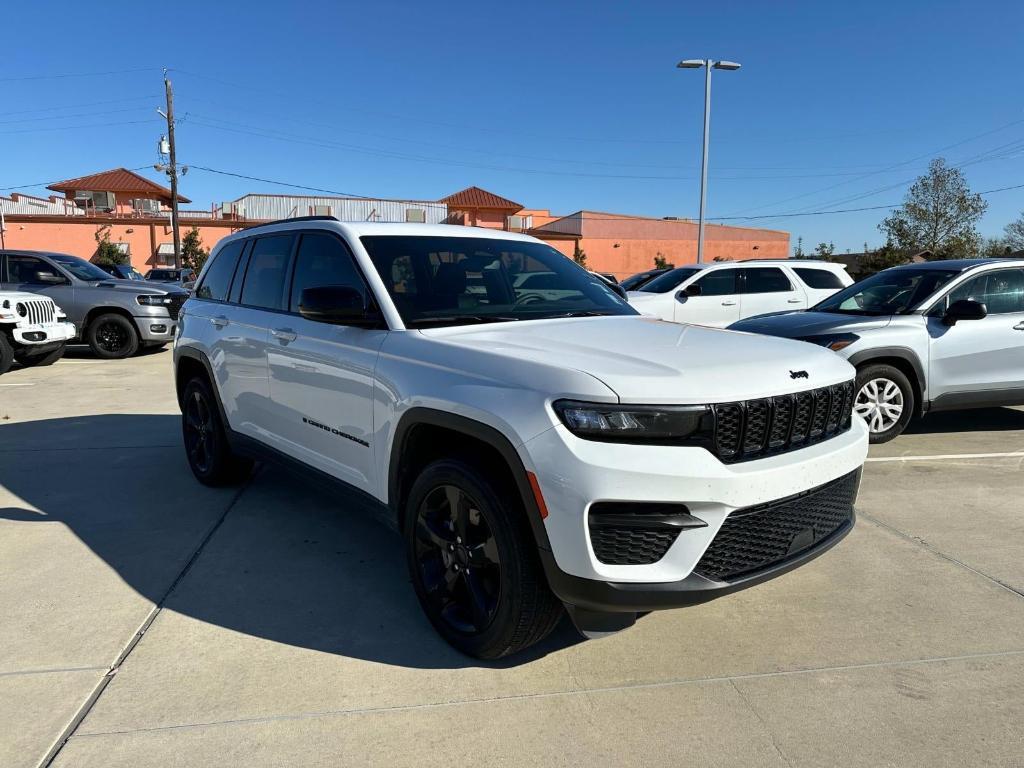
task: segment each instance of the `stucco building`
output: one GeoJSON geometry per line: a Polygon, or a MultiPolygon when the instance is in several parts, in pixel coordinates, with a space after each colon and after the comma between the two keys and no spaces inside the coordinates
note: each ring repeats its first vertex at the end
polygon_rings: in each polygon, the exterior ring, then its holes
{"type": "MultiPolygon", "coordinates": [[[[252,193],[202,210],[179,210],[182,233],[196,226],[204,247],[211,248],[223,237],[240,229],[277,218],[307,215],[333,215],[342,220],[460,224],[530,234],[546,241],[569,258],[582,250],[589,268],[622,277],[651,268],[657,256],[679,266],[696,260],[697,223],[690,220],[662,219],[583,210],[564,216],[553,215],[549,209],[527,208],[520,203],[474,186],[434,201],[356,198],[252,193]]],[[[107,237],[121,248],[139,271],[174,263],[168,189],[133,171],[121,168],[51,184],[48,188],[62,195],[43,199],[24,195],[0,196],[0,215],[4,216],[3,246],[9,248],[60,251],[91,259],[95,255],[99,238],[107,237]]],[[[787,258],[789,251],[788,232],[711,224],[705,230],[705,257],[709,259],[787,258]]],[[[189,204],[188,198],[178,196],[181,203],[189,204]]]]}

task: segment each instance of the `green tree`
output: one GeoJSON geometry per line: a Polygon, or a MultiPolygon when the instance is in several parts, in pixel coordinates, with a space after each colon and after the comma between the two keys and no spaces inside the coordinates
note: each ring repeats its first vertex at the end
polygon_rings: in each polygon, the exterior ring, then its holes
{"type": "Polygon", "coordinates": [[[1024,250],[1024,211],[1020,216],[1015,220],[1006,225],[1004,232],[1006,244],[1010,247],[1012,251],[1024,250]]]}
{"type": "Polygon", "coordinates": [[[97,248],[93,260],[95,264],[112,265],[129,264],[130,260],[129,256],[110,240],[109,227],[103,227],[94,234],[97,244],[97,248]]]}
{"type": "Polygon", "coordinates": [[[582,267],[587,268],[587,258],[584,250],[580,248],[579,241],[575,240],[574,247],[573,260],[582,267]]]}
{"type": "Polygon", "coordinates": [[[864,258],[860,261],[858,273],[861,278],[869,276],[885,269],[910,262],[910,256],[904,251],[895,247],[891,242],[887,244],[873,251],[866,251],[864,258]]]}
{"type": "Polygon", "coordinates": [[[1009,240],[1005,238],[986,238],[980,249],[979,255],[986,257],[996,257],[1009,255],[1014,249],[1009,243],[1009,240]]]}
{"type": "Polygon", "coordinates": [[[664,254],[658,251],[654,257],[654,269],[672,269],[675,265],[667,260],[664,254]]]}
{"type": "Polygon", "coordinates": [[[202,247],[202,241],[197,227],[193,226],[183,239],[181,245],[182,250],[181,255],[181,266],[190,268],[197,274],[200,272],[209,255],[209,251],[202,247]]]}
{"type": "Polygon", "coordinates": [[[822,242],[817,245],[814,251],[815,258],[821,259],[827,261],[831,259],[835,251],[834,243],[830,241],[829,243],[822,242]]]}
{"type": "Polygon", "coordinates": [[[929,250],[938,258],[944,259],[973,256],[978,252],[981,238],[976,226],[988,206],[979,194],[972,193],[960,169],[948,167],[944,159],[936,158],[931,162],[927,173],[919,177],[910,188],[901,207],[893,212],[878,226],[887,236],[887,244],[908,255],[923,250],[929,250]]]}

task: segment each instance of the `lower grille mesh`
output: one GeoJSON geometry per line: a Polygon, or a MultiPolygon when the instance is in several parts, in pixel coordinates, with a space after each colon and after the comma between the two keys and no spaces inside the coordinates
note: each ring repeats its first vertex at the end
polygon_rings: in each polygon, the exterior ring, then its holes
{"type": "Polygon", "coordinates": [[[595,554],[600,562],[608,564],[631,565],[643,565],[655,563],[661,559],[674,542],[679,533],[679,530],[656,529],[643,529],[631,527],[590,527],[591,541],[595,554]]]}
{"type": "Polygon", "coordinates": [[[777,565],[815,546],[852,520],[854,502],[859,482],[859,470],[795,497],[735,511],[729,516],[694,570],[697,574],[716,581],[727,581],[777,565]]]}

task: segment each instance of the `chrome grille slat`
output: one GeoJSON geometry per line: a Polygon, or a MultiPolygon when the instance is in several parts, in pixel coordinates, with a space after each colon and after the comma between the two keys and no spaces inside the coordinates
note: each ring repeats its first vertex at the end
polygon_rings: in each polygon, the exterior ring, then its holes
{"type": "Polygon", "coordinates": [[[832,437],[850,427],[854,394],[854,381],[791,394],[740,402],[714,404],[710,410],[714,421],[712,451],[725,463],[747,460],[797,449],[832,437]]]}

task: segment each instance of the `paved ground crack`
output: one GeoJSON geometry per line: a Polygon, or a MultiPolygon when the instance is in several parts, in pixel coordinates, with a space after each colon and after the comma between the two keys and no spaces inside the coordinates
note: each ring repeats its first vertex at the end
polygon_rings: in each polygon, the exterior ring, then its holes
{"type": "Polygon", "coordinates": [[[765,721],[757,710],[749,701],[747,697],[739,687],[735,680],[730,679],[729,683],[743,702],[746,707],[754,716],[766,731],[773,748],[786,765],[792,768],[793,764],[785,754],[777,742],[774,733],[770,727],[765,721]]]}
{"type": "Polygon", "coordinates": [[[57,757],[69,739],[73,737],[79,727],[101,696],[109,683],[152,625],[162,610],[167,600],[181,582],[187,575],[205,548],[252,482],[251,478],[243,486],[239,488],[216,521],[211,525],[188,560],[135,633],[122,650],[39,764],[39,768],[49,768],[57,757]]]}
{"type": "Polygon", "coordinates": [[[915,536],[858,509],[857,514],[859,518],[865,519],[879,527],[884,529],[895,535],[919,546],[936,556],[971,572],[1024,599],[1024,592],[1007,583],[956,558],[943,552],[930,544],[922,538],[915,536]]]}

